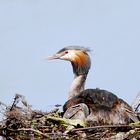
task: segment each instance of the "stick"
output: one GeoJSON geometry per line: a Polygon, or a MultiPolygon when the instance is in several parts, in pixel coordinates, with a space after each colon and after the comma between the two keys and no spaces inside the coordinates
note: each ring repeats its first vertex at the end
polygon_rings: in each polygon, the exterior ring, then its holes
{"type": "Polygon", "coordinates": [[[73,129],[72,132],[75,131],[84,131],[92,129],[105,128],[124,128],[122,127],[128,128],[126,127],[135,128],[140,128],[140,125],[100,125],[102,126],[97,126],[91,127],[81,128],[73,129]]]}
{"type": "Polygon", "coordinates": [[[42,135],[43,137],[50,138],[50,136],[41,132],[41,131],[30,128],[21,128],[16,130],[10,129],[7,130],[15,132],[22,131],[31,131],[37,134],[38,135],[42,135]]]}
{"type": "Polygon", "coordinates": [[[136,108],[135,107],[135,111],[138,111],[138,109],[140,105],[140,100],[136,108]]]}
{"type": "Polygon", "coordinates": [[[139,99],[140,96],[140,91],[139,91],[136,96],[131,106],[132,106],[132,107],[136,112],[138,110],[139,106],[140,103],[138,103],[139,101],[138,97],[139,99]]]}

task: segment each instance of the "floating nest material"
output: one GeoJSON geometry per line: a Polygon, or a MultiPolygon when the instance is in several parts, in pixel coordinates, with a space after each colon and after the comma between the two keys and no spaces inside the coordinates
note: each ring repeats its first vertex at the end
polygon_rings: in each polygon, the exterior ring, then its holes
{"type": "MultiPolygon", "coordinates": [[[[1,139],[10,140],[20,140],[47,139],[51,139],[49,140],[55,139],[59,139],[82,140],[80,139],[87,140],[91,140],[95,139],[100,140],[123,140],[140,139],[140,122],[134,123],[135,124],[123,125],[112,125],[94,126],[90,126],[90,123],[80,120],[73,120],[62,118],[62,112],[60,112],[59,108],[56,107],[55,109],[50,112],[44,112],[36,110],[32,110],[31,106],[27,103],[25,99],[22,95],[16,94],[13,102],[11,106],[8,106],[1,102],[0,103],[0,111],[3,116],[0,122],[0,133],[1,139]]],[[[139,116],[138,112],[135,113],[139,116]]]]}

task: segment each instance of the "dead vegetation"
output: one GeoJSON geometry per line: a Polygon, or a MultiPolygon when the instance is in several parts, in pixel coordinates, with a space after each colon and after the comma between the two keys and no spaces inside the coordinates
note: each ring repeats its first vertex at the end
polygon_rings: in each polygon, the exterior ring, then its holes
{"type": "MultiPolygon", "coordinates": [[[[11,106],[8,106],[1,102],[0,103],[0,112],[3,116],[3,118],[0,122],[0,135],[3,139],[10,140],[22,140],[43,139],[71,139],[71,140],[75,139],[80,140],[78,139],[91,140],[95,139],[99,140],[101,139],[106,140],[110,140],[114,139],[119,140],[124,139],[128,140],[133,139],[140,139],[140,122],[134,123],[135,124],[123,125],[114,125],[94,126],[90,126],[90,123],[84,122],[80,120],[74,120],[66,119],[62,118],[62,111],[61,113],[57,107],[53,111],[49,112],[44,112],[36,110],[32,110],[31,106],[27,103],[25,99],[22,95],[16,94],[13,102],[11,106]]],[[[136,113],[139,117],[138,109],[139,105],[139,101],[135,107],[137,112],[136,113]]]]}

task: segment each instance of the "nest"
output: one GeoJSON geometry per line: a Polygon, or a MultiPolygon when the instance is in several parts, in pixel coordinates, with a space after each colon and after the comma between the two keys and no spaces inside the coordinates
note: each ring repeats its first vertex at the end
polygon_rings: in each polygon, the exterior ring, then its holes
{"type": "MultiPolygon", "coordinates": [[[[0,123],[0,134],[1,138],[8,140],[21,140],[42,139],[57,139],[55,140],[60,139],[80,140],[78,139],[91,140],[95,139],[104,140],[108,140],[117,139],[115,140],[131,139],[135,138],[136,139],[140,139],[140,122],[134,123],[135,124],[123,125],[109,125],[95,126],[91,126],[87,123],[80,120],[73,120],[62,118],[62,112],[57,107],[53,110],[49,112],[44,112],[37,110],[33,110],[22,95],[16,94],[13,102],[11,106],[8,106],[1,102],[0,105],[0,111],[3,115],[3,118],[0,123]]],[[[139,116],[139,112],[136,112],[138,115],[139,116]]]]}

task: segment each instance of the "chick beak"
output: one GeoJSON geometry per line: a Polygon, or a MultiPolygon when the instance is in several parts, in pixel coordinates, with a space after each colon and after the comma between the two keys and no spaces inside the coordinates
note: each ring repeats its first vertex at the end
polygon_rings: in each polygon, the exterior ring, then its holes
{"type": "Polygon", "coordinates": [[[51,60],[58,59],[62,56],[59,54],[55,54],[52,56],[50,56],[46,59],[51,60]]]}

